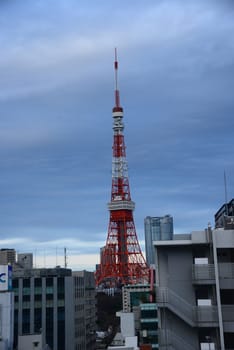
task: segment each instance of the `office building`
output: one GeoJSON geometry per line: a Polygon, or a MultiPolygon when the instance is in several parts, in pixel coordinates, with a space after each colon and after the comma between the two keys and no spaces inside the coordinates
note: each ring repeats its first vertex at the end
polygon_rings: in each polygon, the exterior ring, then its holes
{"type": "Polygon", "coordinates": [[[14,249],[11,249],[4,248],[0,249],[0,265],[5,265],[9,264],[13,266],[14,262],[15,264],[16,257],[16,253],[14,249]]]}
{"type": "Polygon", "coordinates": [[[154,265],[155,263],[155,256],[154,252],[153,241],[164,240],[168,240],[172,239],[173,235],[173,217],[169,215],[164,215],[166,216],[159,217],[155,217],[147,216],[144,221],[145,235],[145,244],[146,258],[148,265],[154,265]]]}
{"type": "Polygon", "coordinates": [[[174,235],[173,240],[154,241],[156,260],[156,301],[158,308],[159,330],[159,349],[192,350],[218,349],[227,350],[234,348],[234,230],[222,227],[212,230],[209,226],[206,230],[179,235],[174,235]]]}
{"type": "Polygon", "coordinates": [[[135,328],[135,332],[138,337],[138,343],[142,346],[147,344],[151,344],[151,349],[158,349],[158,327],[157,306],[152,295],[153,288],[149,285],[138,284],[140,285],[130,285],[122,287],[123,311],[124,313],[132,312],[134,315],[135,328]]]}
{"type": "Polygon", "coordinates": [[[73,272],[69,269],[58,267],[51,269],[17,269],[13,274],[13,288],[15,295],[15,307],[14,346],[17,347],[18,336],[33,334],[42,334],[42,346],[48,344],[49,348],[53,350],[95,350],[96,311],[95,304],[95,292],[94,273],[85,271],[71,273],[73,272]]]}

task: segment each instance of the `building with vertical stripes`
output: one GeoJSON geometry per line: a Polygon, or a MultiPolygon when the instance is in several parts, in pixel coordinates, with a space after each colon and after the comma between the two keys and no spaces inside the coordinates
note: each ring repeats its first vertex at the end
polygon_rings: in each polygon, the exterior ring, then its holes
{"type": "Polygon", "coordinates": [[[14,329],[14,348],[17,344],[19,335],[42,334],[43,344],[48,346],[51,350],[95,350],[96,312],[94,273],[83,271],[73,273],[70,269],[57,267],[52,269],[21,269],[15,271],[13,275],[13,290],[15,294],[14,329]]]}

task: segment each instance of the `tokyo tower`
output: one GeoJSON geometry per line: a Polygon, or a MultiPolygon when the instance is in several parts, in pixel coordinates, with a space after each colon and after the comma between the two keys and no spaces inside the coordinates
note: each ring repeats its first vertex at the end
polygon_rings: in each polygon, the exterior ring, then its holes
{"type": "Polygon", "coordinates": [[[118,70],[117,51],[115,48],[115,60],[114,64],[115,72],[115,105],[112,112],[113,120],[113,136],[112,175],[112,181],[111,200],[108,204],[110,215],[108,234],[105,247],[101,250],[101,259],[100,264],[96,272],[96,285],[105,284],[109,286],[143,283],[147,283],[149,279],[149,270],[139,244],[135,228],[133,216],[133,211],[135,207],[135,203],[131,199],[128,175],[125,144],[124,139],[123,109],[120,104],[120,97],[118,87],[118,70]]]}

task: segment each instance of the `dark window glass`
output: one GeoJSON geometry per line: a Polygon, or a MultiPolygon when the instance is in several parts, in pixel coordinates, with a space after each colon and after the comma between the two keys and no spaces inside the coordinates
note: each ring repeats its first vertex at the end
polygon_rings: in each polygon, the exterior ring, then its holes
{"type": "Polygon", "coordinates": [[[18,336],[18,310],[14,310],[14,344],[13,346],[15,350],[17,346],[18,336]]]}
{"type": "Polygon", "coordinates": [[[41,287],[42,285],[42,279],[40,278],[35,278],[34,281],[34,286],[37,287],[41,287]]]}
{"type": "Polygon", "coordinates": [[[144,318],[157,318],[157,311],[155,310],[142,310],[141,313],[141,317],[144,318]]]}
{"type": "Polygon", "coordinates": [[[53,294],[47,294],[46,296],[46,300],[53,300],[53,294]]]}
{"type": "Polygon", "coordinates": [[[34,330],[36,333],[41,331],[42,323],[42,312],[41,308],[35,308],[34,311],[34,328],[35,328],[34,330]]]}
{"type": "Polygon", "coordinates": [[[42,295],[40,294],[36,294],[38,295],[34,295],[34,300],[37,301],[41,301],[42,299],[42,295]]]}
{"type": "Polygon", "coordinates": [[[23,289],[24,287],[29,288],[30,286],[30,280],[28,277],[27,279],[23,279],[23,289]]]}
{"type": "Polygon", "coordinates": [[[23,295],[23,301],[30,301],[30,295],[23,295]]]}
{"type": "Polygon", "coordinates": [[[25,334],[29,334],[30,332],[30,310],[28,309],[23,309],[22,316],[22,333],[25,334]]]}
{"type": "Polygon", "coordinates": [[[234,340],[234,334],[233,332],[231,333],[224,333],[225,349],[231,349],[233,348],[234,340]]]}
{"type": "Polygon", "coordinates": [[[46,341],[50,348],[53,349],[53,322],[54,324],[53,315],[53,308],[46,308],[46,341]]]}
{"type": "Polygon", "coordinates": [[[64,350],[65,348],[65,308],[63,307],[58,307],[58,342],[58,350],[64,350]]]}
{"type": "Polygon", "coordinates": [[[229,305],[233,305],[234,303],[234,290],[232,289],[228,289],[226,290],[222,290],[220,291],[221,297],[221,304],[226,305],[224,304],[229,305]]]}
{"type": "Polygon", "coordinates": [[[13,279],[12,283],[12,287],[16,289],[18,289],[18,281],[20,280],[16,279],[13,279]]]}
{"type": "Polygon", "coordinates": [[[57,287],[58,299],[64,299],[64,277],[59,277],[57,281],[57,287]]]}
{"type": "Polygon", "coordinates": [[[53,278],[52,277],[48,277],[47,279],[46,277],[46,286],[53,286],[53,278]]]}

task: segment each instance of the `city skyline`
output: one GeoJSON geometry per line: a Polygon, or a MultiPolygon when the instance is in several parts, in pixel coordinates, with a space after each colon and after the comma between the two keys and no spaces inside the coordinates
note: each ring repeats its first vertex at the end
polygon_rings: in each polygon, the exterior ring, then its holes
{"type": "Polygon", "coordinates": [[[92,270],[99,261],[99,249],[105,244],[109,219],[107,204],[111,197],[112,125],[112,108],[114,104],[114,48],[118,47],[120,100],[124,111],[125,137],[131,196],[136,205],[134,217],[138,238],[144,251],[144,217],[173,215],[175,233],[183,233],[206,228],[209,221],[213,227],[215,213],[225,201],[224,170],[226,174],[228,200],[234,197],[233,163],[234,69],[234,28],[233,17],[234,7],[231,1],[200,1],[170,0],[135,2],[133,7],[130,0],[122,4],[102,0],[96,5],[87,1],[61,0],[25,2],[2,2],[0,6],[0,72],[1,76],[0,87],[0,248],[14,248],[20,252],[33,252],[37,265],[63,264],[63,248],[67,248],[68,266],[92,270]]]}

